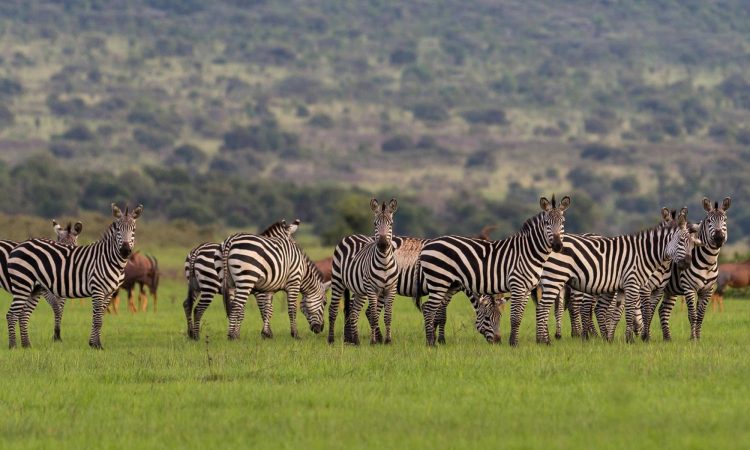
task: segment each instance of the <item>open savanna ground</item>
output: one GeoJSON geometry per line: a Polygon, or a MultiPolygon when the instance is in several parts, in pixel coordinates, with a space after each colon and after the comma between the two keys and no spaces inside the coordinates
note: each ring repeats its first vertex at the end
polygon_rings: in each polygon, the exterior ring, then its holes
{"type": "MultiPolygon", "coordinates": [[[[183,280],[171,278],[161,283],[159,311],[105,317],[102,352],[89,349],[87,343],[90,326],[90,301],[69,300],[63,323],[63,343],[52,343],[52,314],[47,304],[40,304],[30,323],[33,349],[0,350],[1,405],[0,448],[166,448],[473,448],[486,447],[541,448],[732,448],[750,440],[747,333],[750,322],[750,300],[727,298],[725,313],[708,312],[701,343],[690,342],[685,309],[677,305],[673,319],[675,341],[625,344],[620,330],[616,343],[570,339],[567,322],[563,339],[547,347],[534,344],[534,308],[528,304],[518,349],[507,346],[509,321],[507,308],[501,324],[503,345],[490,346],[474,331],[471,308],[464,296],[456,297],[450,306],[446,346],[425,347],[421,316],[407,298],[397,298],[394,310],[394,343],[389,346],[343,346],[341,319],[337,323],[337,343],[328,346],[325,334],[313,335],[300,314],[301,341],[289,337],[285,301],[277,295],[273,340],[261,340],[258,309],[250,302],[240,341],[226,341],[226,321],[219,297],[207,311],[200,342],[187,341],[182,303],[186,290],[183,280]]],[[[174,272],[174,257],[164,254],[165,266],[174,272]]],[[[0,346],[7,346],[7,336],[1,332],[0,346]]]]}

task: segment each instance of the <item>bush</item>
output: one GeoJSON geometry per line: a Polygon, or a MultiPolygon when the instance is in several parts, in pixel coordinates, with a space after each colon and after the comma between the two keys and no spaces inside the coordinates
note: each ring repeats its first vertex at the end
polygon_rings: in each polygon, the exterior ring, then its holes
{"type": "Polygon", "coordinates": [[[607,121],[597,117],[589,117],[584,120],[584,128],[585,132],[590,134],[605,135],[609,134],[615,128],[612,124],[607,121]]]}
{"type": "Polygon", "coordinates": [[[495,155],[493,151],[489,149],[480,149],[470,155],[467,159],[465,165],[466,168],[482,168],[486,170],[491,171],[496,168],[496,159],[495,155]]]}
{"type": "Polygon", "coordinates": [[[175,148],[172,157],[173,161],[190,166],[199,165],[203,163],[207,160],[206,154],[197,146],[189,144],[185,144],[175,148]]]}
{"type": "Polygon", "coordinates": [[[438,104],[422,102],[415,105],[411,108],[411,110],[415,118],[422,121],[433,122],[439,122],[448,119],[449,115],[448,111],[438,104]]]}
{"type": "Polygon", "coordinates": [[[0,129],[6,128],[13,125],[15,122],[15,116],[6,105],[0,103],[0,129]]]}
{"type": "Polygon", "coordinates": [[[474,124],[501,125],[505,125],[508,123],[505,112],[500,109],[485,109],[483,110],[470,110],[462,113],[462,117],[468,122],[474,124]]]}
{"type": "Polygon", "coordinates": [[[334,127],[334,122],[332,118],[328,115],[324,113],[317,113],[310,118],[308,122],[309,125],[318,128],[326,129],[330,129],[334,127]]]}
{"type": "Polygon", "coordinates": [[[736,134],[736,140],[739,144],[747,146],[750,146],[750,129],[746,128],[745,128],[738,130],[736,134]]]}
{"type": "Polygon", "coordinates": [[[76,124],[64,132],[61,137],[65,139],[79,141],[91,141],[95,139],[95,135],[86,125],[82,124],[76,124]]]}
{"type": "Polygon", "coordinates": [[[580,157],[584,159],[589,159],[597,161],[600,161],[612,158],[616,154],[618,150],[603,144],[595,143],[584,145],[580,157]]]}
{"type": "Polygon", "coordinates": [[[620,194],[630,194],[636,192],[639,187],[638,179],[634,176],[630,175],[616,178],[612,181],[612,189],[620,194]]]}
{"type": "Polygon", "coordinates": [[[82,99],[75,97],[68,100],[61,100],[57,95],[53,94],[48,96],[46,102],[49,109],[52,114],[60,116],[69,116],[80,117],[87,111],[87,106],[82,99]]]}
{"type": "Polygon", "coordinates": [[[412,64],[416,62],[417,58],[416,52],[414,50],[406,48],[397,48],[391,52],[389,56],[389,60],[391,65],[403,65],[412,64]]]}
{"type": "Polygon", "coordinates": [[[134,140],[145,147],[155,151],[172,145],[175,139],[173,135],[155,130],[142,128],[136,128],[133,132],[133,136],[134,140]]]}
{"type": "Polygon", "coordinates": [[[24,90],[20,82],[12,78],[2,77],[0,80],[0,96],[5,97],[12,97],[17,96],[22,94],[24,90]]]}
{"type": "Polygon", "coordinates": [[[400,152],[414,148],[414,144],[410,136],[406,135],[397,135],[387,139],[381,144],[381,148],[383,152],[393,153],[400,152]]]}
{"type": "Polygon", "coordinates": [[[717,123],[719,124],[714,124],[709,127],[708,134],[713,140],[720,142],[728,142],[732,140],[734,133],[733,127],[722,123],[717,123]]]}
{"type": "Polygon", "coordinates": [[[237,127],[224,134],[224,144],[221,151],[232,152],[243,149],[253,149],[261,151],[266,151],[283,152],[289,154],[295,154],[300,151],[299,138],[296,134],[289,132],[285,132],[279,128],[276,120],[267,120],[259,125],[252,125],[248,127],[237,127]]]}

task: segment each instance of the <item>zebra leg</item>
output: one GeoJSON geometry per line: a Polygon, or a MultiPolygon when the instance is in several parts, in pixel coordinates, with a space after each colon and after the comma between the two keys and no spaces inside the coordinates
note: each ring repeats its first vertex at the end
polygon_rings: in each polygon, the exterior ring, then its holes
{"type": "Polygon", "coordinates": [[[205,311],[211,303],[214,296],[214,292],[201,292],[201,297],[193,312],[192,331],[192,339],[197,340],[200,338],[200,332],[201,318],[205,311]]]}
{"type": "Polygon", "coordinates": [[[101,344],[101,330],[103,323],[103,314],[106,308],[107,303],[104,298],[99,295],[94,295],[92,303],[92,328],[89,343],[90,347],[101,350],[103,348],[101,344]]]}
{"type": "Polygon", "coordinates": [[[696,295],[694,291],[691,290],[686,292],[684,297],[688,312],[688,317],[691,328],[691,339],[697,339],[696,330],[697,313],[696,308],[696,295]]]}
{"type": "Polygon", "coordinates": [[[229,317],[229,322],[228,337],[231,341],[239,338],[242,319],[244,318],[244,309],[253,286],[244,286],[241,288],[237,285],[235,292],[234,298],[232,301],[233,305],[229,317]]]}
{"type": "Polygon", "coordinates": [[[358,332],[358,324],[359,316],[364,305],[367,300],[364,296],[358,295],[352,295],[352,307],[350,312],[346,319],[345,328],[349,331],[344,331],[349,337],[348,343],[356,345],[360,344],[358,332]]]}
{"type": "Polygon", "coordinates": [[[592,312],[594,301],[594,297],[590,294],[586,293],[582,293],[581,298],[581,305],[580,309],[581,321],[581,336],[582,340],[588,340],[590,337],[590,323],[592,320],[592,312]]]}
{"type": "MultiPolygon", "coordinates": [[[[193,321],[192,317],[195,298],[195,292],[189,280],[188,285],[188,290],[186,298],[183,303],[183,309],[185,314],[187,325],[187,334],[188,338],[193,339],[193,321]]],[[[109,304],[107,310],[110,311],[109,304]]]]}
{"type": "Polygon", "coordinates": [[[287,302],[288,312],[290,323],[290,332],[291,336],[295,339],[300,339],[297,327],[296,319],[297,309],[297,300],[299,293],[299,287],[292,287],[287,289],[287,302]]]}
{"type": "Polygon", "coordinates": [[[571,327],[571,337],[582,337],[582,319],[581,312],[583,300],[583,293],[571,289],[570,293],[569,312],[571,327]]]}
{"type": "Polygon", "coordinates": [[[29,301],[24,306],[19,317],[19,324],[21,341],[22,347],[27,348],[31,347],[31,346],[28,334],[28,325],[30,316],[37,306],[39,299],[39,292],[35,290],[29,298],[29,301]]]}
{"type": "Polygon", "coordinates": [[[661,304],[659,308],[660,322],[662,330],[664,340],[667,341],[671,340],[671,334],[669,326],[669,322],[672,310],[674,306],[676,301],[676,297],[674,294],[668,295],[665,293],[661,304]]]}
{"type": "Polygon", "coordinates": [[[392,340],[391,328],[393,300],[394,300],[396,292],[396,286],[395,283],[386,295],[385,299],[384,320],[385,324],[386,332],[384,343],[386,344],[390,344],[392,340]]]}
{"type": "Polygon", "coordinates": [[[263,327],[260,335],[264,338],[273,338],[270,322],[273,314],[273,293],[257,293],[256,298],[263,323],[263,327]]]}
{"type": "MultiPolygon", "coordinates": [[[[511,329],[509,341],[509,346],[518,346],[518,337],[521,323],[526,305],[528,301],[528,290],[517,288],[511,291],[511,315],[510,319],[511,323],[511,329]]],[[[546,288],[542,291],[544,296],[550,288],[546,288]]],[[[559,296],[559,286],[557,289],[557,293],[559,296]]]]}
{"type": "Polygon", "coordinates": [[[707,309],[708,303],[712,295],[711,288],[698,292],[698,296],[697,315],[695,321],[694,331],[695,336],[694,339],[699,340],[701,336],[702,323],[707,309]]]}
{"type": "Polygon", "coordinates": [[[425,323],[425,328],[426,342],[428,346],[435,346],[435,331],[436,313],[443,303],[444,293],[436,292],[430,292],[428,299],[425,303],[422,304],[422,310],[425,323]]]}
{"type": "Polygon", "coordinates": [[[19,319],[25,306],[28,295],[15,295],[6,317],[8,326],[9,338],[9,348],[11,349],[16,347],[16,323],[19,319]]]}
{"type": "Polygon", "coordinates": [[[45,298],[52,308],[54,316],[54,328],[53,341],[61,341],[61,326],[62,316],[65,304],[66,299],[58,297],[48,291],[44,293],[45,298]]]}
{"type": "Polygon", "coordinates": [[[379,327],[379,310],[384,307],[384,303],[379,299],[375,302],[369,302],[368,307],[366,311],[366,315],[371,328],[375,330],[374,334],[378,343],[383,343],[383,337],[381,331],[379,327]]]}
{"type": "Polygon", "coordinates": [[[635,341],[633,324],[635,323],[635,310],[641,294],[638,289],[631,289],[625,289],[625,320],[626,326],[625,335],[627,343],[632,343],[635,341]]]}
{"type": "MultiPolygon", "coordinates": [[[[610,297],[605,298],[598,295],[594,309],[601,337],[608,340],[610,339],[609,332],[609,321],[608,316],[609,306],[610,297]]],[[[589,320],[594,321],[591,317],[589,320]]],[[[593,302],[593,296],[592,298],[592,304],[593,302]]]]}
{"type": "Polygon", "coordinates": [[[337,318],[339,303],[344,290],[340,283],[332,281],[331,288],[331,302],[328,307],[329,319],[328,343],[333,344],[335,339],[334,334],[336,318],[337,318]]]}
{"type": "Polygon", "coordinates": [[[438,309],[436,313],[435,323],[435,327],[438,333],[437,342],[440,344],[446,344],[445,335],[445,328],[447,321],[447,304],[442,303],[438,309]]]}
{"type": "Polygon", "coordinates": [[[562,336],[561,324],[562,322],[562,315],[564,310],[565,294],[565,289],[563,289],[554,304],[555,320],[556,331],[555,332],[555,339],[559,340],[562,336]]]}
{"type": "Polygon", "coordinates": [[[635,306],[634,315],[634,319],[633,328],[637,337],[642,335],[644,325],[642,311],[642,304],[641,300],[644,295],[639,295],[635,306]]]}
{"type": "Polygon", "coordinates": [[[642,303],[643,327],[641,335],[643,341],[646,342],[650,340],[650,328],[656,306],[662,294],[661,290],[657,289],[649,295],[643,297],[641,303],[642,303]]]}

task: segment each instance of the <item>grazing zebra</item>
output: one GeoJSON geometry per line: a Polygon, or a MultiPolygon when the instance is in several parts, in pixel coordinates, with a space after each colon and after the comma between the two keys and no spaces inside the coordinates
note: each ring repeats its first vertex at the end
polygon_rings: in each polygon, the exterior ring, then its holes
{"type": "MultiPolygon", "coordinates": [[[[397,295],[414,298],[416,307],[421,311],[420,298],[423,294],[425,288],[421,286],[422,281],[418,267],[419,254],[424,246],[430,240],[417,238],[400,236],[393,236],[394,256],[397,268],[397,295]]],[[[501,341],[498,329],[501,312],[502,299],[489,296],[483,296],[467,293],[476,314],[475,326],[478,332],[484,336],[487,341],[492,343],[501,341]]],[[[340,246],[351,254],[355,254],[366,245],[372,242],[372,236],[360,235],[349,235],[341,241],[340,246]]],[[[436,326],[438,330],[438,343],[445,343],[445,325],[447,321],[447,304],[437,313],[436,326]]],[[[370,304],[366,315],[376,330],[376,336],[379,342],[383,339],[377,324],[377,318],[373,318],[374,306],[370,304]]],[[[344,293],[344,309],[346,318],[351,307],[350,294],[347,288],[344,293]]],[[[378,308],[384,308],[383,304],[379,301],[378,308]]],[[[331,310],[329,305],[329,327],[331,310]]],[[[347,335],[345,341],[351,341],[347,335]]]]}
{"type": "Polygon", "coordinates": [[[374,217],[374,235],[366,245],[350,247],[347,238],[341,241],[334,250],[331,289],[331,303],[329,307],[329,326],[328,343],[334,343],[334,328],[340,300],[346,290],[354,296],[350,312],[345,310],[345,342],[359,345],[358,326],[359,315],[365,302],[369,302],[371,310],[367,313],[371,327],[371,343],[378,343],[377,327],[380,311],[379,303],[385,306],[384,318],[386,330],[385,343],[391,343],[391,304],[396,294],[398,277],[397,268],[393,246],[393,216],[398,206],[396,199],[391,199],[387,206],[385,202],[381,204],[373,198],[370,204],[374,217]]]}
{"type": "MultiPolygon", "coordinates": [[[[700,339],[701,329],[707,305],[714,289],[714,284],[718,276],[718,268],[717,263],[720,251],[728,237],[726,212],[731,205],[731,197],[726,197],[720,206],[716,201],[713,206],[708,198],[703,198],[703,207],[707,215],[698,225],[697,230],[698,238],[702,245],[697,245],[692,249],[690,263],[683,271],[673,267],[664,290],[664,298],[659,309],[660,320],[664,340],[671,340],[669,325],[670,316],[677,295],[684,295],[688,309],[688,316],[691,327],[691,339],[700,339]],[[696,294],[698,302],[696,311],[696,294]]],[[[649,297],[649,302],[644,319],[644,341],[649,338],[647,333],[658,299],[658,295],[649,297]]]]}
{"type": "MultiPolygon", "coordinates": [[[[74,226],[70,223],[63,229],[53,218],[52,222],[56,237],[57,242],[64,245],[76,246],[77,242],[83,226],[81,222],[77,222],[74,226]]],[[[53,310],[54,318],[54,327],[53,340],[57,341],[61,341],[61,323],[65,302],[65,298],[59,298],[47,290],[43,290],[42,294],[53,310]]],[[[0,287],[10,293],[10,283],[7,266],[8,258],[10,253],[19,243],[15,241],[5,240],[0,240],[0,287]]],[[[33,300],[34,309],[38,301],[38,297],[33,300]]]]}
{"type": "MultiPolygon", "coordinates": [[[[460,288],[479,294],[493,295],[503,292],[511,292],[511,326],[510,345],[517,346],[519,328],[530,290],[538,284],[543,265],[552,251],[557,252],[563,250],[564,212],[570,205],[570,197],[564,197],[558,206],[553,195],[551,203],[545,196],[540,199],[541,212],[526,221],[519,232],[506,239],[495,241],[487,241],[457,236],[449,236],[433,239],[424,246],[419,259],[429,297],[423,308],[427,345],[435,345],[434,327],[437,310],[460,288]]],[[[537,341],[548,341],[550,337],[537,326],[537,341]]],[[[537,319],[545,308],[541,305],[537,310],[537,319]]]]}
{"type": "Polygon", "coordinates": [[[123,281],[125,264],[134,247],[136,222],[143,210],[142,204],[129,214],[127,207],[124,214],[113,202],[112,212],[115,219],[98,241],[85,246],[73,247],[41,239],[34,239],[21,243],[10,252],[8,263],[8,270],[13,301],[7,314],[10,348],[16,347],[15,323],[19,321],[22,346],[29,347],[28,324],[31,309],[26,306],[45,289],[62,298],[78,298],[93,297],[92,326],[89,345],[94,348],[102,349],[100,338],[103,313],[112,295],[123,281]]]}
{"type": "MultiPolygon", "coordinates": [[[[299,338],[296,322],[297,299],[301,292],[304,298],[300,308],[310,324],[311,330],[316,334],[321,332],[324,326],[325,288],[322,275],[315,265],[293,239],[286,237],[273,237],[239,233],[226,238],[221,245],[221,259],[218,264],[223,270],[222,294],[229,321],[228,338],[233,339],[238,338],[247,300],[251,293],[272,293],[283,289],[287,295],[288,312],[292,337],[299,338]],[[231,288],[235,289],[232,296],[231,288]]],[[[264,334],[268,330],[270,338],[270,316],[272,303],[269,297],[257,298],[264,323],[264,334]]]]}
{"type": "MultiPolygon", "coordinates": [[[[187,321],[187,334],[190,339],[198,340],[200,336],[200,323],[202,316],[212,301],[215,295],[222,293],[223,273],[220,262],[221,258],[221,247],[219,243],[202,243],[188,253],[185,262],[185,276],[188,282],[188,293],[183,305],[187,321]],[[196,296],[199,296],[199,302],[195,303],[196,296]]],[[[296,220],[289,226],[284,219],[271,225],[260,234],[261,236],[285,238],[290,238],[298,228],[300,221],[296,220]]],[[[256,297],[262,316],[265,308],[273,294],[256,292],[256,297]]],[[[271,337],[270,324],[264,324],[263,337],[271,337]]]]}
{"type": "MultiPolygon", "coordinates": [[[[649,278],[654,272],[671,260],[683,266],[691,236],[686,227],[686,218],[680,215],[677,226],[663,228],[658,226],[635,234],[612,237],[578,235],[566,234],[566,245],[562,252],[550,256],[545,265],[541,280],[543,289],[542,303],[550,304],[555,301],[566,283],[576,290],[591,294],[611,293],[622,290],[625,294],[626,308],[626,341],[633,342],[633,333],[634,311],[641,293],[646,290],[649,278]]],[[[585,338],[590,326],[591,306],[584,303],[581,309],[583,334],[585,338]]],[[[597,319],[600,323],[606,323],[605,315],[607,308],[597,308],[597,319]]],[[[542,317],[543,321],[536,326],[543,331],[547,330],[546,318],[542,317]]],[[[612,340],[614,335],[608,332],[607,339],[612,340]]]]}

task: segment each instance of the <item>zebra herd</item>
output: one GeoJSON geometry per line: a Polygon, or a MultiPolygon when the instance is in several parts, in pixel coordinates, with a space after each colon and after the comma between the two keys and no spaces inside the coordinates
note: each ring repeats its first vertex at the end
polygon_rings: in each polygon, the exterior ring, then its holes
{"type": "MultiPolygon", "coordinates": [[[[542,290],[536,310],[536,342],[550,344],[548,325],[550,309],[555,304],[556,338],[560,337],[563,294],[568,291],[572,335],[586,338],[597,334],[592,321],[595,315],[602,337],[612,341],[617,322],[624,310],[626,340],[631,343],[637,334],[648,341],[650,324],[658,304],[663,337],[670,340],[669,319],[677,295],[685,295],[692,339],[699,339],[705,311],[716,281],[718,253],[727,239],[727,213],[732,201],[727,196],[721,204],[703,199],[704,219],[694,225],[687,220],[687,207],[678,212],[662,209],[662,221],[654,227],[631,234],[613,237],[590,234],[564,234],[565,212],[570,206],[571,198],[553,199],[540,198],[540,212],[527,220],[518,232],[502,240],[452,236],[424,239],[392,235],[397,202],[370,201],[375,234],[345,236],[335,248],[330,282],[297,243],[294,235],[301,223],[281,220],[259,234],[235,233],[220,243],[203,243],[189,252],[184,267],[189,291],[183,304],[189,338],[199,340],[201,318],[216,294],[221,294],[229,323],[228,338],[238,339],[249,295],[255,295],[263,322],[262,337],[271,338],[272,296],[277,291],[286,291],[291,336],[299,338],[296,321],[298,295],[303,295],[299,306],[314,333],[323,332],[327,288],[331,289],[328,342],[333,344],[339,303],[344,299],[344,343],[359,344],[358,319],[366,303],[371,343],[391,343],[392,304],[396,294],[412,297],[422,313],[427,344],[445,343],[446,307],[455,293],[465,291],[476,313],[476,330],[489,342],[500,342],[499,321],[505,292],[511,294],[510,345],[518,345],[520,326],[529,294],[542,290]],[[385,335],[379,328],[381,311],[384,317],[385,335]]],[[[16,347],[16,322],[20,325],[21,345],[29,347],[28,322],[40,295],[44,295],[55,313],[55,339],[60,339],[60,324],[65,298],[93,298],[91,348],[101,348],[102,314],[122,282],[125,264],[134,247],[136,222],[144,207],[123,212],[112,203],[113,222],[98,241],[84,246],[76,246],[81,223],[63,228],[53,222],[59,240],[33,239],[20,243],[0,240],[0,285],[14,296],[7,316],[10,348],[16,347]]]]}

